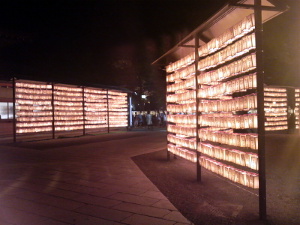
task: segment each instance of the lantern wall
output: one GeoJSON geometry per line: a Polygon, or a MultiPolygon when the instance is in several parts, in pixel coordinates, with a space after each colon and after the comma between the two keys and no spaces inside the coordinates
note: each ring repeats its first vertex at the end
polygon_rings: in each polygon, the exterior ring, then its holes
{"type": "Polygon", "coordinates": [[[256,131],[257,125],[256,63],[254,25],[254,15],[249,15],[240,22],[229,29],[218,37],[203,45],[198,49],[199,61],[195,62],[195,55],[191,54],[167,66],[167,80],[168,140],[168,151],[197,163],[196,151],[200,152],[199,162],[201,166],[233,181],[252,188],[258,188],[258,139],[256,131]],[[201,114],[196,118],[197,111],[201,114]],[[195,103],[198,97],[198,104],[195,103]]]}
{"type": "Polygon", "coordinates": [[[62,84],[51,84],[33,81],[15,80],[15,100],[16,134],[22,134],[27,133],[68,131],[79,130],[88,130],[111,127],[128,127],[128,112],[127,93],[116,90],[86,87],[81,87],[62,84]]]}

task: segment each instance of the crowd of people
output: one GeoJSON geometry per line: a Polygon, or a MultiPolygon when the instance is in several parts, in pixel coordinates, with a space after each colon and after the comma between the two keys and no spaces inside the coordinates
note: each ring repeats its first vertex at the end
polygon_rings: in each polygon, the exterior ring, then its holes
{"type": "Polygon", "coordinates": [[[146,112],[148,113],[139,112],[135,112],[134,116],[133,117],[133,127],[146,127],[149,129],[153,129],[153,126],[161,127],[165,127],[166,125],[167,118],[165,112],[162,112],[150,113],[150,111],[146,112]]]}

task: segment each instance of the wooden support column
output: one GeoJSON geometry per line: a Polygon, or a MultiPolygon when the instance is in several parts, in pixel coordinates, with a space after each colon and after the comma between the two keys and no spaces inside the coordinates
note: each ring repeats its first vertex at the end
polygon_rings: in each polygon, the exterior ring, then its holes
{"type": "Polygon", "coordinates": [[[266,186],[265,163],[265,123],[264,100],[264,82],[263,59],[263,36],[262,13],[262,5],[261,0],[255,0],[254,12],[255,16],[255,27],[256,49],[256,54],[257,76],[257,104],[258,126],[258,146],[259,168],[259,215],[261,220],[266,220],[267,215],[266,204],[266,186]]]}
{"type": "Polygon", "coordinates": [[[199,135],[199,127],[198,123],[199,119],[199,115],[200,115],[198,110],[199,106],[198,89],[199,91],[198,82],[198,76],[199,74],[198,69],[199,55],[198,50],[200,46],[199,45],[199,34],[196,34],[195,37],[195,44],[194,48],[195,52],[195,79],[196,97],[196,115],[195,113],[196,119],[196,153],[197,157],[196,166],[197,182],[198,180],[200,182],[202,178],[201,173],[201,167],[200,163],[199,158],[201,155],[201,154],[198,150],[198,143],[200,142],[199,135]]]}
{"type": "Polygon", "coordinates": [[[12,83],[13,81],[13,142],[16,143],[16,81],[15,83],[16,78],[13,78],[12,83]]]}

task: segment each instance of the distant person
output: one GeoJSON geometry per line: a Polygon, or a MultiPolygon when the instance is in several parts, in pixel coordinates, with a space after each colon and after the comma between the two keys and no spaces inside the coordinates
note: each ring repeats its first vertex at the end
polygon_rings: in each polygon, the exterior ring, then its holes
{"type": "Polygon", "coordinates": [[[148,130],[149,129],[153,129],[152,116],[150,113],[150,112],[149,110],[146,116],[146,121],[148,130]]]}
{"type": "Polygon", "coordinates": [[[139,115],[138,117],[137,113],[135,113],[134,120],[134,127],[138,127],[139,123],[139,115]]]}
{"type": "Polygon", "coordinates": [[[143,124],[143,117],[141,113],[138,115],[138,126],[142,126],[143,124]]]}
{"type": "Polygon", "coordinates": [[[156,116],[157,120],[157,126],[161,127],[162,125],[162,120],[160,115],[159,112],[156,116]]]}

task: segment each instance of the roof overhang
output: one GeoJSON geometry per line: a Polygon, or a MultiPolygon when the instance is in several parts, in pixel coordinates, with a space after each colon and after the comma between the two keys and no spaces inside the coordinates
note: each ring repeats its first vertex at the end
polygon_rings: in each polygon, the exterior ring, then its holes
{"type": "MultiPolygon", "coordinates": [[[[214,15],[199,26],[182,40],[171,49],[152,63],[152,64],[156,64],[165,60],[164,64],[177,60],[182,57],[194,52],[195,44],[195,36],[197,35],[199,38],[199,44],[200,46],[219,36],[231,27],[238,23],[244,18],[249,15],[254,13],[254,6],[255,8],[254,0],[230,0],[214,15]]],[[[262,19],[264,23],[268,21],[282,13],[287,10],[288,10],[288,6],[279,0],[261,0],[262,4],[262,19]]]]}

